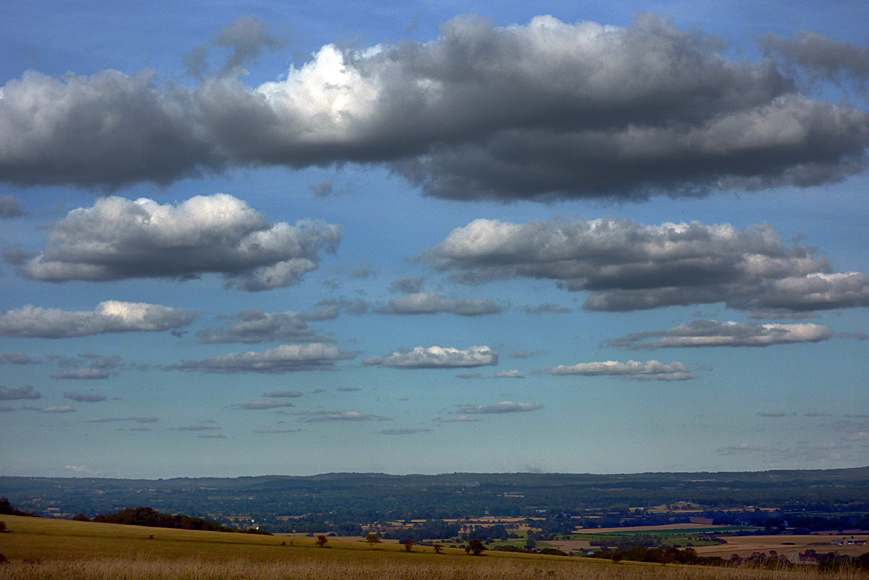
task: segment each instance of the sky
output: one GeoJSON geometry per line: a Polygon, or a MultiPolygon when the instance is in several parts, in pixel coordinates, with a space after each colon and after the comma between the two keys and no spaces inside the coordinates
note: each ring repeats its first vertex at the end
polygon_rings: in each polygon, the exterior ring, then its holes
{"type": "Polygon", "coordinates": [[[259,2],[70,2],[34,0],[0,7],[0,431],[0,475],[149,478],[350,472],[420,473],[483,472],[633,473],[842,468],[869,465],[869,264],[867,147],[869,143],[869,5],[862,1],[744,2],[431,1],[259,2]]]}

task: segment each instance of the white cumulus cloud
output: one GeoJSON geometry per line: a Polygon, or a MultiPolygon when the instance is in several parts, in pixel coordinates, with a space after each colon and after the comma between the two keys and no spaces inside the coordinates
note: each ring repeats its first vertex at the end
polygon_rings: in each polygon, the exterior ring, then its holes
{"type": "Polygon", "coordinates": [[[233,353],[196,361],[183,361],[177,364],[163,367],[167,370],[198,371],[202,372],[230,374],[248,372],[277,374],[287,372],[332,369],[337,361],[353,358],[355,354],[342,351],[334,346],[322,343],[282,345],[263,352],[253,352],[233,353]]]}
{"type": "Polygon", "coordinates": [[[583,376],[618,376],[641,380],[660,380],[665,381],[686,380],[696,378],[682,361],[665,364],[655,360],[644,362],[630,360],[626,362],[612,361],[585,363],[570,366],[564,365],[542,369],[538,372],[556,376],[578,375],[583,376]]]}
{"type": "Polygon", "coordinates": [[[269,224],[265,217],[241,200],[226,194],[208,196],[196,196],[177,205],[163,204],[144,198],[133,201],[115,196],[98,199],[93,207],[73,210],[50,231],[45,251],[31,260],[17,264],[22,275],[35,280],[57,282],[73,280],[106,281],[140,278],[169,278],[185,280],[211,273],[223,274],[227,284],[249,291],[260,291],[294,285],[306,274],[318,268],[321,250],[333,253],[341,237],[337,226],[309,220],[298,221],[294,227],[284,222],[269,224]]]}
{"type": "Polygon", "coordinates": [[[488,346],[473,346],[463,350],[455,348],[434,346],[429,348],[417,347],[407,352],[397,352],[384,357],[371,357],[363,362],[368,365],[377,365],[385,367],[408,369],[439,368],[467,368],[492,365],[496,365],[498,361],[498,354],[488,346]]]}
{"type": "Polygon", "coordinates": [[[697,320],[690,323],[663,330],[633,333],[624,337],[607,341],[607,345],[630,348],[636,350],[649,350],[663,348],[730,346],[735,347],[762,347],[774,345],[820,342],[833,338],[833,331],[827,326],[807,323],[795,324],[749,324],[734,322],[720,322],[708,320],[697,320]]]}
{"type": "Polygon", "coordinates": [[[735,309],[751,311],[756,316],[784,316],[819,310],[869,306],[869,276],[858,273],[834,273],[828,260],[810,247],[786,244],[770,224],[759,224],[742,231],[729,224],[706,225],[698,222],[645,225],[626,219],[609,217],[585,221],[552,220],[519,224],[481,218],[450,233],[443,242],[416,257],[438,270],[451,272],[453,281],[474,284],[509,278],[549,279],[568,290],[590,292],[582,308],[598,311],[630,311],[670,306],[722,302],[735,309]]]}
{"type": "Polygon", "coordinates": [[[47,309],[30,305],[7,311],[0,316],[0,336],[27,338],[63,338],[87,336],[95,334],[138,331],[155,332],[170,330],[191,324],[197,315],[191,310],[174,308],[152,304],[115,301],[105,301],[98,304],[94,311],[68,311],[57,309],[47,309]]]}

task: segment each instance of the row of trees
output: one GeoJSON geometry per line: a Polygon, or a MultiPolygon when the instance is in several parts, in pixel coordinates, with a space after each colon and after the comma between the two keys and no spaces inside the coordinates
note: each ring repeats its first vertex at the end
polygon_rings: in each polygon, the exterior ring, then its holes
{"type": "MultiPolygon", "coordinates": [[[[122,509],[118,513],[97,515],[93,518],[93,522],[111,523],[149,527],[228,532],[237,532],[238,530],[223,526],[215,522],[201,518],[182,515],[162,513],[148,507],[122,509]]],[[[252,528],[246,531],[250,533],[266,533],[252,528]]],[[[86,516],[80,515],[74,519],[87,520],[86,516]]]]}

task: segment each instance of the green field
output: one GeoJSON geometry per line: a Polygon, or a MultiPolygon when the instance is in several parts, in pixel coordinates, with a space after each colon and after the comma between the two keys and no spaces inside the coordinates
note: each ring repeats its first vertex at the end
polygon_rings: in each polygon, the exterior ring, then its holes
{"type": "MultiPolygon", "coordinates": [[[[448,580],[492,579],[515,580],[528,578],[602,580],[644,580],[653,578],[664,580],[734,580],[812,578],[820,576],[815,570],[762,570],[650,565],[488,551],[479,557],[467,555],[464,550],[447,548],[438,556],[431,547],[414,546],[410,553],[395,544],[370,544],[360,541],[330,539],[326,547],[317,547],[313,538],[305,538],[180,530],[9,516],[2,516],[8,530],[0,534],[0,551],[10,562],[0,565],[0,579],[101,580],[151,579],[162,578],[190,580],[267,579],[320,580],[393,579],[448,580]]],[[[856,572],[849,572],[835,577],[869,577],[856,572]]]]}

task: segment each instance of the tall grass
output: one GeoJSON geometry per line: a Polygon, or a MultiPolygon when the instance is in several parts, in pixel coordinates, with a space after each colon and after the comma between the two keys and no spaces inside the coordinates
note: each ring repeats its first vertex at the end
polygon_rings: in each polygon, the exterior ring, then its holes
{"type": "Polygon", "coordinates": [[[83,561],[12,562],[0,565],[0,579],[7,580],[256,580],[561,580],[866,580],[869,576],[858,571],[848,571],[832,574],[821,573],[814,569],[773,570],[742,568],[715,568],[673,565],[659,566],[617,564],[595,565],[576,562],[565,566],[555,562],[522,563],[482,557],[440,564],[403,562],[386,560],[368,562],[308,561],[269,563],[242,561],[222,562],[208,562],[196,560],[173,560],[120,559],[83,561]]]}

